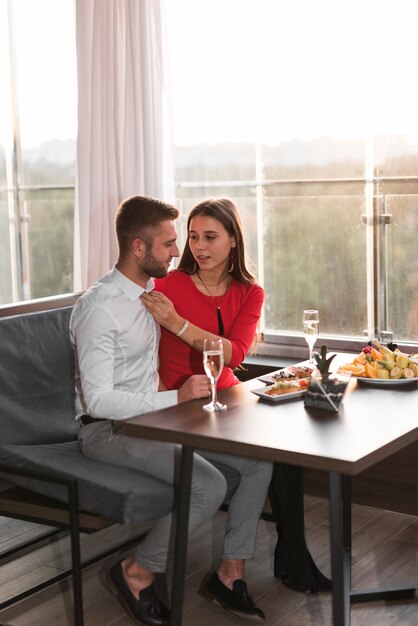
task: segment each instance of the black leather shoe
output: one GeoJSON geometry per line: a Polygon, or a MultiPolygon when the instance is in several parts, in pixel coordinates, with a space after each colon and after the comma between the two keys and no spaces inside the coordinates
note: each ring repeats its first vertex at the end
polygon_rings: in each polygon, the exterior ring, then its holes
{"type": "Polygon", "coordinates": [[[123,576],[121,561],[119,561],[107,572],[106,579],[106,587],[117,596],[122,605],[131,618],[137,623],[146,626],[168,626],[170,613],[169,611],[157,598],[153,584],[141,591],[139,595],[139,600],[134,596],[125,582],[123,576]]]}
{"type": "Polygon", "coordinates": [[[212,575],[208,574],[202,582],[199,591],[200,595],[210,601],[220,606],[231,613],[247,621],[254,622],[264,622],[265,618],[263,611],[255,606],[255,602],[248,593],[245,580],[234,580],[232,591],[221,582],[216,571],[212,575]]]}

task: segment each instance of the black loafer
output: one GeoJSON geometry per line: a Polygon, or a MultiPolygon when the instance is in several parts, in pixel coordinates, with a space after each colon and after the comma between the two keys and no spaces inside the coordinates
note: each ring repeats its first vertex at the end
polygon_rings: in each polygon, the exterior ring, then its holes
{"type": "Polygon", "coordinates": [[[232,591],[221,582],[216,571],[212,575],[208,574],[203,581],[199,589],[199,594],[206,599],[220,606],[231,613],[247,621],[254,622],[264,622],[265,616],[262,610],[256,607],[255,602],[248,593],[245,580],[234,580],[232,591]]]}
{"type": "Polygon", "coordinates": [[[169,611],[157,598],[153,584],[141,591],[139,595],[139,600],[134,596],[125,582],[123,576],[121,561],[119,561],[107,572],[106,579],[106,587],[117,596],[122,605],[128,614],[135,622],[145,626],[168,626],[170,614],[169,611]]]}

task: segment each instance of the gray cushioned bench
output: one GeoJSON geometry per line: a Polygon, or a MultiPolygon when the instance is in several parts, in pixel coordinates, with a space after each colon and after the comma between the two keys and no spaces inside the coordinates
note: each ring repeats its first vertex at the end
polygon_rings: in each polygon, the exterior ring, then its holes
{"type": "MultiPolygon", "coordinates": [[[[136,523],[154,519],[171,511],[175,503],[175,490],[171,485],[144,473],[124,467],[94,461],[83,456],[77,441],[78,424],[75,419],[73,370],[74,358],[68,328],[72,306],[50,310],[0,318],[0,475],[2,479],[0,487],[0,515],[27,519],[70,529],[74,550],[79,553],[78,535],[80,528],[97,529],[108,523],[136,523]]],[[[80,626],[83,622],[81,592],[81,560],[73,553],[73,565],[66,575],[73,575],[75,602],[76,624],[80,626]]],[[[238,475],[226,466],[217,466],[227,478],[229,498],[238,484],[238,475]]],[[[32,593],[47,585],[42,585],[24,595],[32,593]]],[[[8,600],[0,609],[12,602],[8,600]]],[[[23,597],[21,593],[14,601],[23,597]]]]}

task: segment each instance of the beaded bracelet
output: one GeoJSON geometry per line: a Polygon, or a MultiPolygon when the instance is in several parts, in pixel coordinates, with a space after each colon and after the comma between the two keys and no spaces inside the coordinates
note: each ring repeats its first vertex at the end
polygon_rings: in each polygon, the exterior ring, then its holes
{"type": "Polygon", "coordinates": [[[180,330],[176,333],[177,338],[178,337],[182,336],[187,329],[189,325],[189,321],[187,320],[186,319],[183,325],[180,330]]]}

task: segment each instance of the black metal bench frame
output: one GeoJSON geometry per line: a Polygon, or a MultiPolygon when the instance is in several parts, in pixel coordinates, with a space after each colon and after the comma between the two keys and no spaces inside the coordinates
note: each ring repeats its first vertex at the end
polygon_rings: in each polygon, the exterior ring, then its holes
{"type": "Polygon", "coordinates": [[[143,530],[127,540],[118,543],[86,560],[81,560],[80,536],[81,532],[91,533],[96,532],[115,523],[100,516],[80,511],[78,505],[77,480],[54,477],[38,472],[27,472],[13,468],[7,465],[0,464],[0,473],[39,479],[48,483],[61,485],[67,489],[68,497],[68,505],[60,502],[17,487],[0,493],[0,515],[6,517],[32,522],[49,526],[55,528],[27,542],[23,543],[0,554],[0,564],[5,563],[17,555],[22,554],[52,538],[56,538],[64,534],[70,534],[71,548],[71,568],[59,573],[32,587],[11,597],[0,603],[0,611],[40,591],[66,579],[72,577],[73,584],[74,618],[76,626],[84,626],[82,587],[82,570],[120,551],[137,545],[147,532],[143,530]],[[17,498],[12,497],[17,494],[17,498]],[[29,500],[25,498],[31,496],[29,500]]]}

